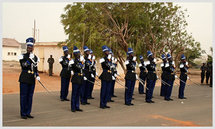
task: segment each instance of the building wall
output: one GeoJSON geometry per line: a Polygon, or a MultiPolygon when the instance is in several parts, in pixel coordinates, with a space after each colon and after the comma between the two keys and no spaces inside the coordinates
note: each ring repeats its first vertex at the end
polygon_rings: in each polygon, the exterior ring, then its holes
{"type": "Polygon", "coordinates": [[[19,47],[3,47],[2,52],[2,60],[7,61],[18,61],[19,60],[18,57],[21,53],[21,48],[19,47]]]}
{"type": "Polygon", "coordinates": [[[53,67],[53,71],[54,75],[59,75],[62,68],[61,69],[61,64],[59,63],[59,59],[63,54],[63,53],[62,49],[56,46],[35,46],[34,48],[34,52],[40,59],[40,63],[38,65],[38,70],[43,72],[47,72],[48,74],[49,65],[47,61],[51,54],[52,56],[53,57],[55,61],[53,67]]]}

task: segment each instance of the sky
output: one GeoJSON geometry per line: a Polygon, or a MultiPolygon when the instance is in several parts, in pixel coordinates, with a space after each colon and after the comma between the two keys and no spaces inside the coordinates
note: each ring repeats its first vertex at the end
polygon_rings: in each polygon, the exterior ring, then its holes
{"type": "MultiPolygon", "coordinates": [[[[72,3],[58,2],[53,2],[35,3],[31,2],[27,3],[21,2],[15,3],[17,2],[4,2],[2,9],[2,26],[3,24],[2,37],[5,38],[15,38],[19,42],[24,43],[26,38],[33,36],[33,32],[34,18],[36,21],[36,28],[39,29],[39,42],[43,42],[64,41],[67,37],[64,32],[63,27],[60,21],[60,16],[64,11],[64,7],[68,4],[72,3]]],[[[183,3],[173,3],[180,5],[183,9],[187,9],[187,14],[191,15],[187,19],[188,25],[188,29],[187,27],[188,32],[192,34],[195,40],[201,43],[202,50],[206,50],[207,53],[210,54],[210,48],[212,45],[213,35],[212,31],[213,27],[213,4],[208,2],[201,3],[193,2],[185,2],[183,3]]]]}

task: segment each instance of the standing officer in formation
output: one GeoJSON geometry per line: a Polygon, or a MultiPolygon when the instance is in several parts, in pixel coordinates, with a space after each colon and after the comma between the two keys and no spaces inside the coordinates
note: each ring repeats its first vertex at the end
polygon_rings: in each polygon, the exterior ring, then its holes
{"type": "Polygon", "coordinates": [[[146,93],[146,97],[145,99],[147,103],[153,103],[155,102],[151,100],[153,95],[153,92],[157,78],[156,71],[156,59],[154,59],[153,54],[151,51],[148,51],[147,54],[148,61],[145,62],[145,66],[146,66],[148,72],[147,75],[147,81],[146,88],[147,86],[146,93]]]}
{"type": "Polygon", "coordinates": [[[207,85],[210,77],[211,72],[210,67],[210,63],[208,61],[206,71],[206,83],[207,85]]]}
{"type": "Polygon", "coordinates": [[[96,70],[96,64],[95,55],[93,55],[93,52],[90,48],[90,56],[89,54],[90,58],[89,56],[90,59],[89,59],[91,62],[90,69],[90,73],[91,77],[90,75],[90,81],[94,83],[90,83],[89,88],[88,97],[86,98],[90,99],[94,99],[92,96],[92,92],[94,87],[95,79],[97,75],[96,70]]]}
{"type": "Polygon", "coordinates": [[[126,67],[127,71],[125,77],[125,88],[126,86],[125,91],[125,105],[130,106],[130,105],[134,105],[135,104],[131,103],[134,89],[136,78],[137,80],[136,75],[136,71],[135,73],[136,67],[136,56],[135,58],[133,50],[132,48],[128,48],[127,56],[127,60],[125,62],[126,67]]]}
{"type": "Polygon", "coordinates": [[[166,82],[167,84],[165,86],[165,90],[164,97],[165,95],[164,99],[167,101],[171,101],[174,99],[171,99],[171,95],[174,82],[175,78],[175,67],[176,69],[175,64],[172,58],[172,57],[168,52],[167,57],[168,61],[165,66],[166,68],[166,73],[167,71],[166,76],[167,77],[166,82]]]}
{"type": "Polygon", "coordinates": [[[91,84],[90,83],[88,80],[90,80],[90,75],[91,77],[90,71],[90,67],[92,63],[89,58],[90,56],[90,51],[88,47],[86,46],[83,47],[84,51],[84,55],[85,53],[84,58],[85,61],[84,66],[84,73],[86,78],[87,78],[84,82],[81,90],[82,94],[81,92],[81,103],[82,105],[91,104],[87,102],[89,92],[89,88],[91,84]]]}
{"type": "Polygon", "coordinates": [[[40,79],[37,68],[37,66],[39,62],[39,58],[35,55],[33,54],[35,39],[33,38],[28,38],[27,40],[26,38],[27,49],[27,53],[20,55],[19,60],[21,67],[22,71],[19,78],[20,86],[20,105],[21,109],[20,110],[20,114],[22,119],[33,118],[35,117],[31,116],[32,103],[35,86],[35,78],[39,81],[40,79]]]}
{"type": "Polygon", "coordinates": [[[180,82],[179,93],[178,98],[181,99],[186,99],[186,97],[184,97],[184,91],[186,84],[186,82],[189,77],[187,76],[188,68],[189,68],[188,63],[186,60],[186,58],[184,54],[181,55],[180,70],[181,74],[180,75],[180,82]]]}
{"type": "Polygon", "coordinates": [[[105,44],[103,47],[102,45],[103,54],[104,52],[104,57],[100,59],[100,61],[103,71],[99,78],[100,80],[101,78],[101,84],[100,101],[100,108],[105,109],[105,108],[109,108],[111,107],[107,106],[108,94],[109,94],[112,80],[111,65],[111,55],[109,54],[109,50],[107,46],[105,44]]]}
{"type": "Polygon", "coordinates": [[[53,71],[54,58],[53,58],[51,54],[49,59],[48,57],[48,61],[47,61],[49,65],[49,76],[52,76],[53,72],[53,71]]]}
{"type": "Polygon", "coordinates": [[[203,63],[200,69],[201,71],[201,84],[205,83],[204,82],[205,75],[206,69],[205,63],[203,63]]]}
{"type": "MultiPolygon", "coordinates": [[[[140,76],[139,76],[142,81],[143,79],[143,83],[145,84],[146,77],[147,75],[146,68],[144,63],[144,59],[142,55],[140,55],[140,62],[139,66],[140,70],[140,76]]],[[[144,91],[144,85],[142,85],[143,84],[139,82],[139,85],[138,90],[139,94],[145,94],[144,91]]]]}
{"type": "Polygon", "coordinates": [[[71,83],[72,81],[72,87],[71,104],[71,111],[73,112],[77,111],[81,111],[81,112],[84,110],[80,109],[79,99],[81,91],[81,88],[85,79],[83,71],[84,69],[84,60],[80,58],[80,53],[79,49],[75,46],[74,45],[73,52],[75,59],[70,60],[70,62],[69,63],[72,76],[71,83]]]}
{"type": "Polygon", "coordinates": [[[67,99],[68,94],[69,84],[71,76],[71,71],[70,73],[69,67],[70,55],[68,51],[68,47],[67,46],[63,46],[64,56],[63,56],[59,59],[59,63],[62,65],[62,69],[60,74],[61,78],[61,88],[60,97],[61,101],[69,101],[69,99],[67,99]]]}
{"type": "Polygon", "coordinates": [[[165,90],[167,87],[168,86],[164,83],[167,82],[168,77],[167,76],[166,66],[167,62],[166,57],[163,53],[161,56],[161,58],[163,61],[161,64],[162,73],[161,76],[161,85],[160,96],[165,96],[165,90]]]}
{"type": "Polygon", "coordinates": [[[112,97],[116,97],[118,96],[114,95],[115,81],[117,80],[115,80],[117,77],[118,73],[117,75],[117,67],[116,69],[117,65],[117,59],[115,58],[113,53],[111,49],[110,48],[110,53],[112,56],[112,67],[111,72],[112,70],[112,76],[114,76],[115,79],[113,81],[112,79],[112,83],[110,91],[110,96],[112,97]]]}

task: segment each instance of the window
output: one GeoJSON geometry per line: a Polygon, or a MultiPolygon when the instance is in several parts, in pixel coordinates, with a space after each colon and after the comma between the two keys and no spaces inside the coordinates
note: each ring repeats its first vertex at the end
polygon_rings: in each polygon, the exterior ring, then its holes
{"type": "Polygon", "coordinates": [[[8,57],[10,54],[10,52],[8,52],[8,57]]]}
{"type": "Polygon", "coordinates": [[[16,56],[16,52],[14,52],[14,56],[16,56]]]}
{"type": "Polygon", "coordinates": [[[12,57],[13,56],[13,52],[11,52],[12,57]]]}

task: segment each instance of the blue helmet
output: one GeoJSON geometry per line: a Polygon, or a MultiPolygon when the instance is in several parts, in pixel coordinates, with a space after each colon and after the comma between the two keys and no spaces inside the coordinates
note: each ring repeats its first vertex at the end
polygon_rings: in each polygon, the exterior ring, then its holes
{"type": "Polygon", "coordinates": [[[35,40],[34,38],[30,37],[31,38],[27,38],[26,41],[27,46],[34,46],[35,40]]]}
{"type": "Polygon", "coordinates": [[[182,61],[184,59],[186,59],[185,55],[183,53],[181,56],[182,61]]]}
{"type": "Polygon", "coordinates": [[[73,53],[80,53],[80,51],[75,45],[73,48],[73,53]]]}
{"type": "Polygon", "coordinates": [[[62,47],[63,51],[68,51],[68,47],[66,46],[64,46],[62,47]]]}
{"type": "Polygon", "coordinates": [[[168,52],[167,57],[168,59],[172,57],[168,52]]]}
{"type": "Polygon", "coordinates": [[[165,54],[162,54],[161,57],[162,59],[166,59],[166,58],[165,54]]]}
{"type": "Polygon", "coordinates": [[[102,46],[102,48],[103,52],[108,51],[109,51],[108,47],[106,45],[102,46]]]}
{"type": "Polygon", "coordinates": [[[141,61],[143,58],[143,56],[141,55],[139,57],[141,61]]]}
{"type": "Polygon", "coordinates": [[[89,51],[90,51],[88,47],[86,46],[83,47],[84,51],[84,52],[89,51]]]}
{"type": "Polygon", "coordinates": [[[128,54],[133,54],[133,49],[132,48],[128,48],[128,50],[127,54],[130,55],[128,54]]]}
{"type": "Polygon", "coordinates": [[[148,57],[154,54],[150,51],[147,51],[147,57],[148,57]]]}

